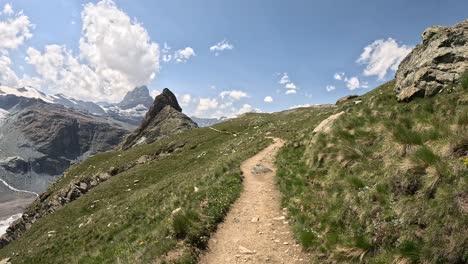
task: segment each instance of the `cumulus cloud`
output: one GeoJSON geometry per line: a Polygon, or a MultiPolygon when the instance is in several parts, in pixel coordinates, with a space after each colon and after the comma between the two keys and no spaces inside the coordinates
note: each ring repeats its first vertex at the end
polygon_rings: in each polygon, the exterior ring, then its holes
{"type": "Polygon", "coordinates": [[[367,88],[368,86],[366,82],[362,82],[358,77],[353,77],[347,78],[347,76],[344,80],[348,89],[350,90],[354,90],[360,88],[367,88]]]}
{"type": "Polygon", "coordinates": [[[391,38],[385,39],[387,40],[382,39],[374,41],[373,43],[365,47],[363,51],[357,61],[359,63],[366,65],[363,74],[366,76],[377,76],[379,80],[383,80],[389,70],[396,71],[400,63],[411,51],[413,47],[405,45],[401,45],[395,40],[391,38]]]}
{"type": "Polygon", "coordinates": [[[285,94],[296,94],[297,92],[298,87],[291,81],[287,72],[282,73],[284,74],[279,74],[281,77],[278,83],[282,85],[286,90],[285,94]]]}
{"type": "Polygon", "coordinates": [[[243,104],[243,106],[237,111],[236,115],[240,115],[246,113],[255,111],[254,110],[254,109],[251,105],[247,104],[243,104]]]}
{"type": "Polygon", "coordinates": [[[267,96],[264,98],[264,102],[270,103],[274,101],[273,100],[272,96],[267,96]]]}
{"type": "Polygon", "coordinates": [[[191,103],[192,99],[191,95],[189,94],[184,94],[182,97],[181,104],[182,106],[186,106],[191,103]]]}
{"type": "MultiPolygon", "coordinates": [[[[0,21],[0,83],[9,86],[16,87],[28,85],[32,85],[37,83],[37,79],[29,77],[28,75],[24,75],[20,78],[11,67],[12,62],[9,56],[9,51],[17,49],[19,46],[23,45],[25,41],[33,36],[31,30],[35,27],[30,22],[29,17],[25,15],[21,12],[16,13],[14,17],[10,17],[5,20],[0,21]]],[[[5,4],[2,13],[9,16],[14,14],[11,4],[5,4]]]]}
{"type": "Polygon", "coordinates": [[[208,117],[212,118],[227,117],[232,117],[237,116],[244,113],[251,112],[260,112],[261,110],[256,108],[245,102],[245,98],[249,98],[248,94],[242,91],[238,90],[231,90],[222,92],[217,96],[212,98],[208,97],[204,98],[199,98],[191,99],[191,103],[195,103],[195,108],[194,115],[200,117],[208,117]]]}
{"type": "Polygon", "coordinates": [[[326,88],[327,92],[330,92],[336,89],[336,87],[332,85],[327,85],[326,88]]]}
{"type": "Polygon", "coordinates": [[[26,61],[34,67],[43,80],[42,87],[53,93],[63,93],[84,100],[99,101],[103,100],[113,102],[119,101],[129,91],[135,87],[149,83],[159,71],[159,60],[160,52],[158,44],[152,42],[147,32],[139,22],[131,20],[129,16],[117,7],[112,0],[104,0],[95,4],[91,3],[86,4],[81,14],[82,24],[82,35],[79,42],[80,52],[76,56],[64,46],[56,45],[47,45],[42,52],[34,48],[28,48],[26,61]]]}
{"type": "Polygon", "coordinates": [[[13,18],[9,18],[5,21],[0,21],[0,50],[11,49],[15,49],[33,36],[30,30],[35,27],[30,23],[29,17],[25,15],[21,12],[16,14],[13,18]]]}
{"type": "Polygon", "coordinates": [[[196,55],[196,54],[193,48],[189,47],[187,47],[183,49],[176,50],[175,52],[171,52],[172,48],[166,43],[164,43],[162,50],[161,49],[163,63],[164,62],[169,62],[174,61],[178,63],[186,62],[192,57],[196,55]]]}
{"type": "Polygon", "coordinates": [[[214,45],[209,48],[210,51],[215,53],[215,56],[222,54],[220,53],[226,50],[230,50],[234,49],[234,45],[233,45],[230,43],[225,39],[221,41],[214,45]]]}
{"type": "Polygon", "coordinates": [[[232,90],[228,91],[222,91],[220,94],[220,96],[222,99],[226,98],[230,98],[234,100],[239,100],[243,98],[248,98],[249,96],[247,93],[239,90],[232,90]]]}
{"type": "Polygon", "coordinates": [[[219,102],[214,98],[199,98],[198,103],[198,104],[195,111],[195,115],[202,115],[206,113],[206,112],[210,110],[214,110],[218,108],[219,104],[219,102]]]}
{"type": "Polygon", "coordinates": [[[185,62],[191,58],[191,57],[196,55],[194,50],[190,47],[186,47],[186,48],[179,50],[177,50],[174,54],[174,58],[176,61],[177,62],[185,62]]]}
{"type": "MultiPolygon", "coordinates": [[[[368,83],[360,80],[357,76],[349,77],[347,77],[345,73],[337,73],[334,75],[334,79],[344,82],[349,90],[354,90],[360,88],[368,88],[368,83]]],[[[328,85],[327,84],[326,89],[328,92],[332,91],[336,89],[336,87],[332,85],[328,85]]]]}
{"type": "Polygon", "coordinates": [[[10,3],[6,3],[3,8],[2,13],[6,15],[10,15],[14,14],[14,11],[12,5],[10,3]]]}
{"type": "Polygon", "coordinates": [[[343,74],[345,73],[341,72],[339,73],[335,73],[334,75],[334,79],[337,80],[343,80],[345,75],[343,74]]]}

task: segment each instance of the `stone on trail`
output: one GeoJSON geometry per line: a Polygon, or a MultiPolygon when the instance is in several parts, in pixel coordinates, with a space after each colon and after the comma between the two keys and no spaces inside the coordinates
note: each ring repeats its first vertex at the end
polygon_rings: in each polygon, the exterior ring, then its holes
{"type": "Polygon", "coordinates": [[[257,164],[256,166],[251,169],[251,173],[256,174],[260,174],[272,172],[272,170],[271,169],[264,166],[260,164],[257,164]]]}
{"type": "Polygon", "coordinates": [[[244,254],[253,254],[254,252],[250,250],[245,247],[241,246],[239,246],[239,253],[244,254]]]}

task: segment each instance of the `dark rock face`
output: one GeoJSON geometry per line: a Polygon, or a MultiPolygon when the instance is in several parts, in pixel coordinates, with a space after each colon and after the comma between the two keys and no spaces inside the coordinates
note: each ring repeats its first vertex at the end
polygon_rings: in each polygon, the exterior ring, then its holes
{"type": "Polygon", "coordinates": [[[74,162],[98,152],[110,150],[119,143],[130,128],[110,119],[72,110],[56,104],[49,104],[37,99],[23,98],[9,109],[10,114],[6,120],[1,121],[0,128],[0,174],[1,178],[17,188],[39,192],[44,190],[51,181],[61,174],[74,162]]]}
{"type": "Polygon", "coordinates": [[[422,44],[418,45],[401,63],[396,74],[396,83],[395,90],[398,101],[410,101],[412,98],[419,97],[431,96],[436,94],[447,86],[454,83],[460,78],[464,71],[468,70],[468,19],[451,27],[437,26],[430,27],[423,32],[422,37],[422,44]]]}
{"type": "Polygon", "coordinates": [[[197,127],[197,124],[193,122],[190,118],[181,112],[182,110],[177,101],[176,97],[169,89],[165,88],[161,94],[157,96],[139,128],[126,137],[122,144],[122,149],[127,149],[134,146],[144,144],[148,144],[165,137],[174,134],[197,127]]]}
{"type": "Polygon", "coordinates": [[[139,105],[142,105],[148,108],[151,107],[151,106],[153,102],[153,98],[150,96],[148,88],[145,86],[139,86],[141,87],[137,87],[133,90],[127,93],[123,99],[117,106],[118,106],[123,109],[128,109],[133,108],[139,105]]]}

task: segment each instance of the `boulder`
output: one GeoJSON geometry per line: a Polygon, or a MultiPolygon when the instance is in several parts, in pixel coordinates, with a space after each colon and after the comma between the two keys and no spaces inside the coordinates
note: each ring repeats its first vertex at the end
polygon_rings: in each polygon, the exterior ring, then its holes
{"type": "Polygon", "coordinates": [[[337,105],[346,101],[359,97],[358,95],[349,95],[342,97],[338,99],[336,103],[337,105]]]}
{"type": "Polygon", "coordinates": [[[465,71],[468,70],[468,20],[465,20],[451,27],[441,26],[432,26],[425,30],[422,35],[422,44],[416,46],[413,50],[400,64],[395,77],[396,82],[395,91],[398,101],[409,101],[416,97],[422,97],[433,96],[449,85],[457,82],[465,71]]]}

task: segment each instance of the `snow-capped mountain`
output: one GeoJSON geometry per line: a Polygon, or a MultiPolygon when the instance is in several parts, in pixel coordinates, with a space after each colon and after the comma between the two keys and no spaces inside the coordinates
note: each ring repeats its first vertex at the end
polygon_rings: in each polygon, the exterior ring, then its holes
{"type": "Polygon", "coordinates": [[[21,98],[38,99],[47,103],[58,104],[74,110],[100,116],[107,116],[119,121],[133,125],[138,125],[140,124],[153,101],[146,86],[137,87],[133,90],[127,93],[123,100],[117,104],[103,103],[98,104],[93,102],[79,100],[62,94],[48,95],[32,87],[13,88],[5,86],[0,86],[0,109],[3,109],[0,114],[0,118],[5,115],[10,108],[18,105],[20,101],[25,101],[21,98]]]}
{"type": "Polygon", "coordinates": [[[54,99],[50,96],[49,96],[42,92],[36,89],[31,87],[13,88],[5,86],[0,86],[0,96],[9,96],[7,95],[19,97],[30,98],[40,99],[45,102],[49,103],[53,103],[54,99]]]}

